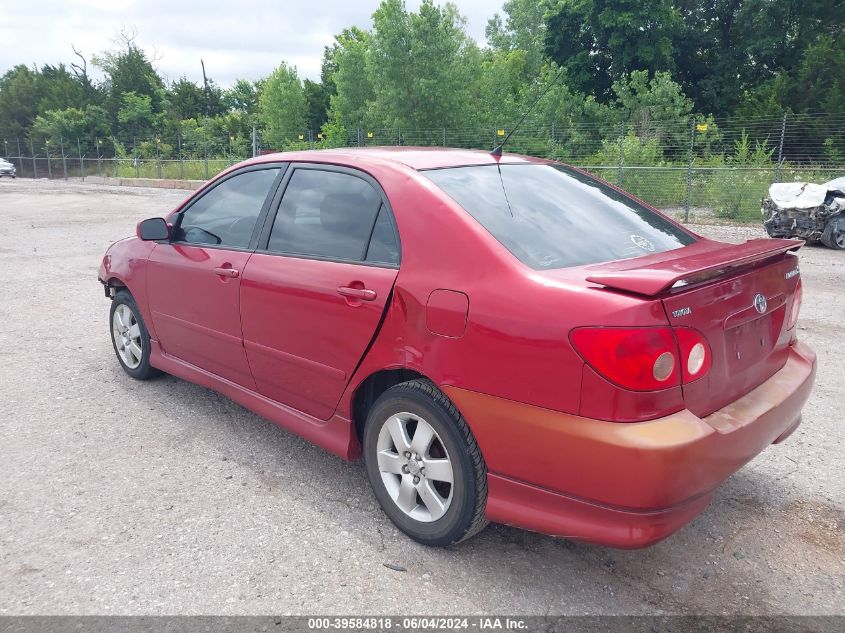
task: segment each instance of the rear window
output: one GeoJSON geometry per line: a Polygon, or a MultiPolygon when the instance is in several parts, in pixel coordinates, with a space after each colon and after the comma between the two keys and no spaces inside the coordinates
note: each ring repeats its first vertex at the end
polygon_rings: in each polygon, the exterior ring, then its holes
{"type": "Polygon", "coordinates": [[[567,267],[636,257],[683,247],[696,241],[694,237],[651,210],[597,180],[564,165],[488,165],[430,170],[423,173],[463,207],[515,256],[526,265],[539,270],[567,267]]]}

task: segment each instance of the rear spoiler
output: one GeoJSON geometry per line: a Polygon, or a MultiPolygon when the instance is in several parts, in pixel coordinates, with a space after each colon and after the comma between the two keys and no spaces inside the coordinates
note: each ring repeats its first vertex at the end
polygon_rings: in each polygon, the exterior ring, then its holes
{"type": "Polygon", "coordinates": [[[670,289],[677,284],[684,286],[702,282],[722,275],[728,271],[801,248],[805,243],[800,240],[770,239],[761,238],[747,241],[742,244],[727,244],[707,239],[703,239],[683,248],[638,258],[613,262],[588,267],[591,272],[586,280],[613,289],[649,296],[657,295],[670,289]]]}

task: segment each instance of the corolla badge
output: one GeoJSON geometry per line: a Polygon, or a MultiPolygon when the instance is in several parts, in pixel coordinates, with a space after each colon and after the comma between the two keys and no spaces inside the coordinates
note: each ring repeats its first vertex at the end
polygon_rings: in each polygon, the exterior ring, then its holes
{"type": "Polygon", "coordinates": [[[763,314],[767,311],[767,301],[764,295],[758,293],[754,298],[754,302],[753,304],[758,313],[763,314]]]}
{"type": "Polygon", "coordinates": [[[639,235],[635,234],[631,234],[630,238],[633,244],[642,249],[651,252],[655,251],[655,247],[652,242],[645,238],[639,235]]]}

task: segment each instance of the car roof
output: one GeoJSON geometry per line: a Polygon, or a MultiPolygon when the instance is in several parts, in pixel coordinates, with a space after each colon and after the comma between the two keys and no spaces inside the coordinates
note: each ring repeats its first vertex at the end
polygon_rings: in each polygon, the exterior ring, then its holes
{"type": "MultiPolygon", "coordinates": [[[[433,147],[385,146],[383,147],[349,148],[297,151],[266,154],[247,161],[253,163],[282,161],[307,161],[322,162],[360,167],[369,161],[381,163],[385,162],[401,164],[416,170],[421,170],[476,165],[496,164],[497,159],[488,151],[433,147]]],[[[529,164],[536,163],[543,164],[551,161],[515,154],[505,153],[497,161],[502,164],[529,164]]]]}

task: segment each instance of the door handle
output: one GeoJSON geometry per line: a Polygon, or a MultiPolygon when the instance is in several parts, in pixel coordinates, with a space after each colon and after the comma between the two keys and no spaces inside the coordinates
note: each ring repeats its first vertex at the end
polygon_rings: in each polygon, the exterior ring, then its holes
{"type": "Polygon", "coordinates": [[[364,301],[374,301],[377,297],[377,292],[374,290],[363,288],[357,288],[342,286],[337,288],[337,291],[340,295],[364,301]]]}
{"type": "Polygon", "coordinates": [[[217,267],[212,270],[217,275],[232,278],[237,278],[239,275],[239,270],[229,267],[217,267]]]}

